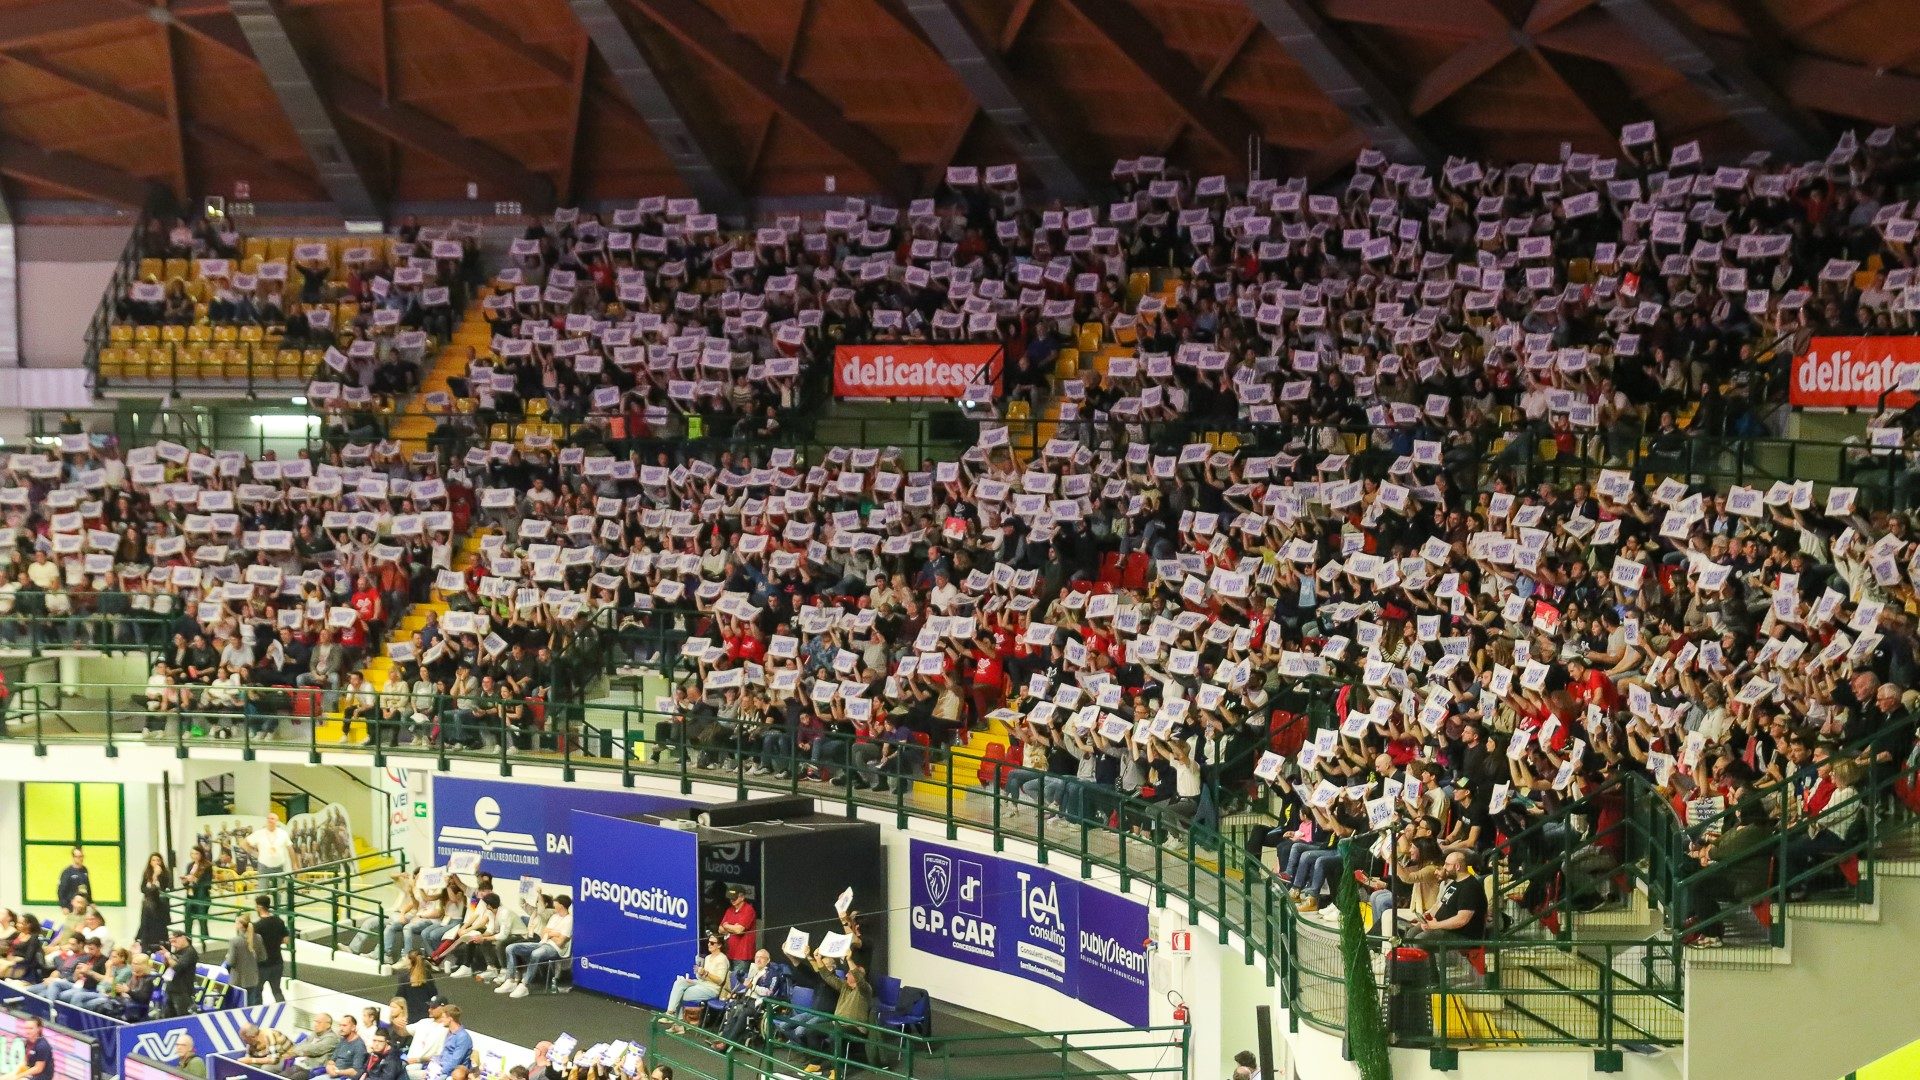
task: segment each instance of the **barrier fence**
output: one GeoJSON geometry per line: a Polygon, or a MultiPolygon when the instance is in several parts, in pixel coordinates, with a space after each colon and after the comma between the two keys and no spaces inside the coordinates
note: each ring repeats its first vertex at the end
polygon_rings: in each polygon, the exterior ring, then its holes
{"type": "MultiPolygon", "coordinates": [[[[158,741],[183,759],[202,747],[304,751],[312,762],[361,754],[377,766],[395,762],[445,770],[456,759],[491,763],[504,777],[523,767],[556,767],[567,781],[587,771],[616,776],[629,787],[642,775],[670,780],[690,795],[695,783],[729,786],[737,799],[768,791],[806,794],[851,816],[862,810],[942,822],[950,840],[964,827],[989,832],[995,850],[1031,842],[1041,864],[1111,873],[1125,892],[1146,892],[1196,925],[1213,921],[1222,944],[1237,939],[1248,963],[1260,961],[1299,1021],[1341,1031],[1346,1016],[1337,930],[1297,910],[1281,880],[1218,831],[1219,802],[1241,797],[1231,761],[1222,763],[1195,804],[1148,800],[1066,776],[1048,776],[958,750],[929,770],[925,750],[907,750],[893,768],[882,768],[850,741],[823,740],[824,749],[797,753],[779,730],[711,725],[647,708],[597,701],[540,716],[544,701],[495,701],[485,707],[518,707],[530,723],[480,751],[458,745],[453,736],[500,735],[492,717],[438,715],[438,725],[388,720],[342,732],[335,723],[306,724],[298,741],[267,738],[241,714],[190,708],[154,719],[137,685],[80,687],[82,701],[63,702],[51,684],[18,686],[19,730],[38,755],[60,745],[98,745],[113,755],[128,741],[158,741]],[[833,777],[830,783],[801,778],[809,765],[833,777]],[[379,731],[379,746],[365,746],[369,730],[379,731]]],[[[1769,867],[1750,892],[1727,891],[1724,866],[1703,865],[1689,854],[1728,827],[1725,810],[1690,822],[1648,782],[1630,777],[1589,797],[1621,799],[1619,858],[1605,876],[1637,882],[1659,913],[1646,931],[1626,936],[1566,904],[1552,920],[1527,905],[1484,940],[1428,943],[1430,965],[1418,979],[1386,971],[1382,1008],[1413,998],[1427,1001],[1430,1025],[1396,1017],[1396,1041],[1447,1052],[1482,1045],[1579,1045],[1612,1054],[1631,1044],[1669,1045],[1681,1041],[1682,941],[1747,919],[1764,919],[1774,944],[1804,906],[1871,898],[1871,855],[1913,840],[1915,762],[1882,763],[1856,794],[1855,824],[1815,846],[1806,841],[1837,819],[1801,817],[1784,786],[1763,796],[1785,823],[1760,850],[1769,867]]],[[[373,914],[383,885],[359,862],[291,905],[338,937],[373,914]]],[[[1572,853],[1611,838],[1611,832],[1534,857],[1563,876],[1572,853]]],[[[1494,873],[1495,907],[1533,881],[1494,873]]],[[[399,713],[402,696],[388,695],[381,713],[399,713]]],[[[293,693],[282,688],[258,688],[263,696],[293,693]]]]}

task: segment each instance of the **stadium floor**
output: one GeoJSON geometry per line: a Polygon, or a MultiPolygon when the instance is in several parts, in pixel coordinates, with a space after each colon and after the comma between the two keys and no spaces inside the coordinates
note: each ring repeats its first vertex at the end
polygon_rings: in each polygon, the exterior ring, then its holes
{"type": "MultiPolygon", "coordinates": [[[[563,1031],[575,1035],[582,1045],[643,1037],[655,1011],[582,990],[561,994],[533,994],[517,1000],[493,993],[491,986],[471,980],[440,980],[441,994],[462,1009],[464,1021],[473,1029],[514,1044],[530,1047],[563,1031]]],[[[1051,1074],[1062,1066],[1058,1053],[1036,1049],[1032,1055],[1007,1055],[981,1061],[956,1061],[950,1075],[955,1080],[986,1080],[999,1075],[1032,1075],[1039,1069],[1051,1074]]],[[[393,980],[357,971],[342,970],[302,961],[299,968],[302,981],[363,998],[383,1001],[392,994],[393,980]]],[[[934,1031],[946,1035],[1007,1033],[1013,1026],[935,1001],[934,1031]]],[[[1094,1075],[1098,1065],[1068,1063],[1066,1075],[1094,1075]]],[[[710,1062],[687,1062],[698,1071],[710,1062]]],[[[717,1065],[721,1058],[713,1054],[711,1064],[717,1065]]]]}

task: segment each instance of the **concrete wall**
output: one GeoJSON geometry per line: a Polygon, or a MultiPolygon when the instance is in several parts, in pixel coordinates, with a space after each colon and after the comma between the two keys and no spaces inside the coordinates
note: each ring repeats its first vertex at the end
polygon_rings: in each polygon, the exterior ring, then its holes
{"type": "Polygon", "coordinates": [[[1877,876],[1879,923],[1820,922],[1797,917],[1789,922],[1788,963],[1750,968],[1690,965],[1688,970],[1685,1054],[1689,1080],[1753,1076],[1776,1080],[1832,1080],[1910,1043],[1920,1031],[1920,1018],[1912,994],[1915,972],[1920,969],[1920,879],[1877,876]]]}
{"type": "Polygon", "coordinates": [[[17,228],[22,365],[29,368],[72,367],[85,363],[85,332],[103,296],[130,235],[128,226],[43,226],[25,225],[17,228]]]}

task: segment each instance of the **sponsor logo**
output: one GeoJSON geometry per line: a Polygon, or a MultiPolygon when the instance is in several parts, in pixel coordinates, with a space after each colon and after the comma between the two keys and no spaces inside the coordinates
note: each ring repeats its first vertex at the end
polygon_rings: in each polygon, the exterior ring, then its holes
{"type": "Polygon", "coordinates": [[[472,848],[485,852],[513,852],[538,853],[540,847],[531,833],[498,829],[503,817],[500,806],[492,796],[483,796],[475,802],[472,812],[474,827],[445,825],[439,830],[439,841],[442,845],[472,848]]]}
{"type": "Polygon", "coordinates": [[[1142,949],[1132,948],[1116,939],[1096,931],[1082,929],[1079,935],[1079,947],[1083,956],[1111,970],[1145,976],[1147,969],[1147,953],[1142,949]]]}
{"type": "Polygon", "coordinates": [[[690,904],[688,900],[657,887],[644,889],[593,878],[581,878],[577,897],[583,901],[603,901],[614,904],[624,913],[635,911],[664,916],[683,921],[690,917],[690,904]]]}
{"type": "Polygon", "coordinates": [[[968,385],[974,372],[965,367],[932,359],[906,360],[889,352],[851,361],[841,369],[843,383],[848,387],[888,390],[914,391],[968,385]]]}
{"type": "Polygon", "coordinates": [[[896,345],[892,346],[840,346],[835,353],[835,393],[850,397],[907,397],[960,398],[975,384],[992,360],[998,346],[970,345],[896,345]]]}
{"type": "Polygon", "coordinates": [[[163,1031],[152,1031],[140,1033],[131,1052],[156,1060],[169,1061],[176,1056],[179,1039],[187,1034],[186,1028],[174,1028],[163,1031]]]}
{"type": "Polygon", "coordinates": [[[935,853],[925,853],[923,857],[923,880],[930,904],[936,907],[945,907],[952,881],[952,870],[951,861],[947,855],[935,853]]]}

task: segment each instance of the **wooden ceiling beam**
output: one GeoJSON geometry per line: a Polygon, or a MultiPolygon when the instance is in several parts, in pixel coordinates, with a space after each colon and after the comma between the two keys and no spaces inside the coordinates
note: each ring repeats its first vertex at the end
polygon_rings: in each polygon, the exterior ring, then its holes
{"type": "Polygon", "coordinates": [[[145,205],[158,185],[74,154],[48,150],[10,137],[0,136],[0,174],[61,191],[83,199],[137,209],[145,205]]]}
{"type": "Polygon", "coordinates": [[[1202,93],[1203,74],[1195,71],[1181,54],[1169,47],[1162,32],[1125,0],[1059,0],[1086,25],[1107,42],[1178,110],[1197,132],[1236,161],[1244,161],[1251,143],[1265,140],[1259,128],[1231,103],[1202,93]]]}
{"type": "Polygon", "coordinates": [[[723,18],[696,0],[632,0],[649,21],[680,42],[691,53],[719,69],[871,177],[882,191],[905,198],[917,190],[916,181],[890,146],[869,131],[848,119],[841,107],[802,79],[778,79],[779,64],[752,40],[736,32],[723,18]]]}

